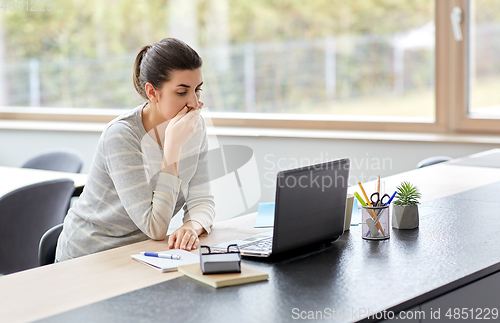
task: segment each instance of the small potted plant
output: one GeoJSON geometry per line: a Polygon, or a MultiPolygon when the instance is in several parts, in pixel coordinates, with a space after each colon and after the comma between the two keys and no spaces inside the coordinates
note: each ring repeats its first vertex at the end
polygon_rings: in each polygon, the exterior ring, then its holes
{"type": "Polygon", "coordinates": [[[417,187],[405,181],[401,183],[401,185],[397,187],[397,192],[392,211],[392,227],[399,229],[413,229],[419,227],[419,219],[418,206],[421,195],[419,192],[417,187]]]}

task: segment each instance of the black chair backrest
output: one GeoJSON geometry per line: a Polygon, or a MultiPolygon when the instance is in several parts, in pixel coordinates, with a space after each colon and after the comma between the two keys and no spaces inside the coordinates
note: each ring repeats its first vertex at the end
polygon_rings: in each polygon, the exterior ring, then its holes
{"type": "Polygon", "coordinates": [[[61,223],[49,229],[42,237],[40,241],[38,255],[39,261],[39,265],[42,266],[49,264],[54,263],[57,243],[60,234],[63,228],[63,224],[61,223]]]}
{"type": "Polygon", "coordinates": [[[44,152],[28,160],[21,168],[29,168],[47,170],[66,172],[75,173],[79,173],[83,165],[83,158],[82,154],[75,150],[71,149],[58,149],[44,152]]]}
{"type": "Polygon", "coordinates": [[[38,252],[40,239],[46,231],[57,224],[62,223],[67,211],[67,207],[74,190],[73,180],[68,179],[58,179],[34,184],[20,188],[7,194],[0,198],[0,273],[6,274],[35,267],[39,265],[38,252]]]}
{"type": "Polygon", "coordinates": [[[429,157],[421,161],[417,164],[417,168],[421,168],[444,162],[451,160],[453,158],[446,156],[431,156],[433,157],[429,157]]]}

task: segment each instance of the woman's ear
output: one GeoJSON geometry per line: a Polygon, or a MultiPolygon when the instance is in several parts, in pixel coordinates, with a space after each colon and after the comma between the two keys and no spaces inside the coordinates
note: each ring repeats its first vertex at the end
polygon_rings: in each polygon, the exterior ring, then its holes
{"type": "Polygon", "coordinates": [[[155,88],[151,83],[147,82],[145,85],[145,91],[148,98],[152,103],[157,103],[158,101],[158,92],[155,88]]]}

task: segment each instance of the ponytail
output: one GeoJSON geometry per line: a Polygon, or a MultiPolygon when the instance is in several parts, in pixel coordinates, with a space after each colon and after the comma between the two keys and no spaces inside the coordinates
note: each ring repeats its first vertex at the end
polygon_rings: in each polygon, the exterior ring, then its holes
{"type": "Polygon", "coordinates": [[[142,97],[146,100],[149,100],[148,99],[144,86],[143,82],[141,82],[141,64],[143,60],[143,56],[144,57],[151,46],[149,45],[145,45],[140,51],[135,59],[133,77],[134,87],[141,97],[142,97]]]}

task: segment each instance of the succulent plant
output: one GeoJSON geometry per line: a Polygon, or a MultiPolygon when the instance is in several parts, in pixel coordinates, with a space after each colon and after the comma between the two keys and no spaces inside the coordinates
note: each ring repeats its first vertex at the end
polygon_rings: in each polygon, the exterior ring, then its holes
{"type": "Polygon", "coordinates": [[[415,205],[419,204],[419,200],[421,196],[420,192],[418,190],[417,186],[411,184],[411,183],[405,181],[401,183],[401,185],[396,188],[397,192],[396,197],[394,204],[403,206],[404,205],[415,205]]]}

